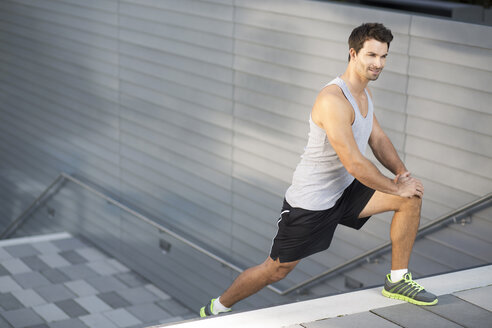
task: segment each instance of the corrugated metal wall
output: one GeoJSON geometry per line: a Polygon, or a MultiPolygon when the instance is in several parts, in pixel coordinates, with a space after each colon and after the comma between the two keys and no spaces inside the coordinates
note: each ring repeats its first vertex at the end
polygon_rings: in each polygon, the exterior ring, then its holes
{"type": "MultiPolygon", "coordinates": [[[[427,186],[422,221],[429,220],[492,190],[492,71],[492,28],[419,16],[306,0],[262,1],[256,0],[156,1],[3,0],[0,5],[0,225],[6,225],[62,171],[82,176],[151,214],[160,223],[183,230],[208,247],[220,251],[244,267],[261,262],[267,257],[283,196],[306,141],[309,112],[318,91],[331,79],[344,71],[347,61],[347,38],[353,28],[365,21],[383,21],[395,34],[384,74],[372,86],[378,119],[412,172],[427,186]]],[[[191,307],[197,307],[210,296],[217,296],[235,275],[215,263],[205,259],[175,240],[170,254],[162,255],[157,246],[161,237],[105,204],[69,185],[48,205],[57,209],[55,219],[39,214],[38,223],[51,220],[65,229],[83,232],[109,251],[126,259],[125,263],[140,270],[191,307]]],[[[342,262],[388,239],[390,215],[379,215],[359,233],[341,227],[330,250],[307,259],[279,287],[285,287],[342,262]]],[[[261,306],[284,300],[267,291],[244,303],[242,307],[261,306]]],[[[317,293],[342,291],[344,282],[342,278],[318,288],[317,293]]]]}

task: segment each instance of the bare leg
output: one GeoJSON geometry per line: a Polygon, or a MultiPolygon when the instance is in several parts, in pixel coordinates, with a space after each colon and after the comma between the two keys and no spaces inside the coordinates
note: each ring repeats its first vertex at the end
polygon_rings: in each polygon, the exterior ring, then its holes
{"type": "Polygon", "coordinates": [[[387,194],[376,191],[373,196],[359,216],[360,218],[383,212],[391,211],[395,212],[391,223],[390,236],[392,243],[392,270],[408,268],[410,257],[420,221],[421,203],[421,199],[415,196],[411,198],[405,198],[387,194]]]}
{"type": "Polygon", "coordinates": [[[248,269],[241,273],[227,290],[220,297],[220,301],[225,307],[230,307],[239,301],[257,292],[268,285],[284,278],[296,266],[299,261],[284,263],[280,263],[278,259],[274,261],[269,257],[265,262],[257,266],[248,269]]]}

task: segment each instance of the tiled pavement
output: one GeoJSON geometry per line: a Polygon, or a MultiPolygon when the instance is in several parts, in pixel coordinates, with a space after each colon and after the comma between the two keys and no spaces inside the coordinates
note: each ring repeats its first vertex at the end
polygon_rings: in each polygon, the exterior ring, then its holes
{"type": "Polygon", "coordinates": [[[174,322],[193,317],[192,313],[161,290],[114,259],[110,258],[92,246],[68,234],[58,234],[37,239],[0,240],[0,327],[72,328],[85,327],[109,328],[130,327],[145,327],[162,323],[174,322]]]}

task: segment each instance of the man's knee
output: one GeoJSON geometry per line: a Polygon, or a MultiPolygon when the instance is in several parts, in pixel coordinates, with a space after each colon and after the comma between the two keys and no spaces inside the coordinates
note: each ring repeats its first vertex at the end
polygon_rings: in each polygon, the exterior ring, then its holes
{"type": "Polygon", "coordinates": [[[410,198],[403,198],[402,202],[399,209],[401,211],[405,211],[420,212],[422,205],[422,200],[420,197],[414,196],[410,198]]]}
{"type": "Polygon", "coordinates": [[[278,259],[275,261],[272,260],[269,264],[269,283],[273,283],[281,280],[285,278],[295,267],[299,261],[283,263],[281,263],[278,259]]]}

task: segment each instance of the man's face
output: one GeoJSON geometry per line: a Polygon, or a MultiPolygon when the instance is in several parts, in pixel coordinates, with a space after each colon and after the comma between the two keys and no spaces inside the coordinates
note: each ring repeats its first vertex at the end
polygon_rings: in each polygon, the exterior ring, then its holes
{"type": "Polygon", "coordinates": [[[371,81],[375,81],[379,76],[381,72],[384,67],[386,59],[388,52],[388,47],[387,43],[378,41],[374,39],[370,39],[365,41],[363,46],[353,59],[355,64],[356,70],[359,75],[371,81]]]}

